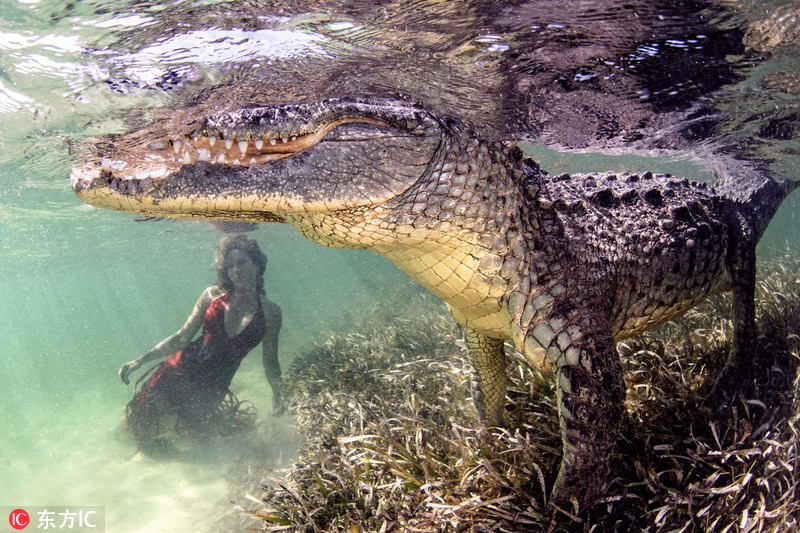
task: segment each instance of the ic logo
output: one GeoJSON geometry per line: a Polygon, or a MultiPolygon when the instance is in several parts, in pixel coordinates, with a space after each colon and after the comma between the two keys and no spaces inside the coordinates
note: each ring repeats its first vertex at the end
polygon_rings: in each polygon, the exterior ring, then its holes
{"type": "Polygon", "coordinates": [[[25,510],[21,509],[16,509],[10,513],[9,518],[9,522],[11,526],[15,529],[19,530],[23,529],[27,527],[29,523],[29,515],[25,510]]]}

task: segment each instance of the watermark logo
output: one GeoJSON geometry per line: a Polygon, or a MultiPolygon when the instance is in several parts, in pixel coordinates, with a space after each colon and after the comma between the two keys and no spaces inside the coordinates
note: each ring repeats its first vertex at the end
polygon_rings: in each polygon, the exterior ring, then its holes
{"type": "MultiPolygon", "coordinates": [[[[100,506],[45,507],[41,506],[26,506],[26,508],[0,507],[1,511],[8,513],[9,524],[15,530],[22,530],[28,528],[32,530],[44,530],[53,532],[60,531],[69,531],[73,533],[101,533],[105,531],[104,514],[104,507],[100,506]]],[[[6,531],[1,525],[0,531],[6,531]]]]}
{"type": "Polygon", "coordinates": [[[28,514],[25,510],[21,509],[14,509],[9,515],[9,523],[14,529],[19,530],[26,528],[28,526],[30,519],[28,514]]]}

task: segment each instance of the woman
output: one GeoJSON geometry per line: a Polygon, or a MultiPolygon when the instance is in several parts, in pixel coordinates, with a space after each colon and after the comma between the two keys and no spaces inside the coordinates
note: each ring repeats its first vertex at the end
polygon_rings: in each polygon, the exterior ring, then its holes
{"type": "Polygon", "coordinates": [[[281,308],[265,297],[264,276],[267,260],[254,239],[241,234],[227,237],[220,242],[216,250],[215,267],[218,273],[218,284],[207,288],[200,297],[188,319],[181,329],[138,358],[123,365],[118,373],[122,381],[128,385],[130,374],[147,362],[168,357],[141,377],[136,385],[146,379],[127,406],[124,422],[142,449],[150,448],[165,430],[174,428],[195,436],[206,435],[214,431],[223,432],[252,418],[254,408],[244,409],[229,390],[230,383],[243,358],[261,342],[263,347],[263,366],[273,394],[273,415],[278,416],[283,412],[281,393],[281,371],[277,354],[278,338],[282,319],[281,308]],[[198,339],[191,341],[202,325],[203,333],[198,339]]]}

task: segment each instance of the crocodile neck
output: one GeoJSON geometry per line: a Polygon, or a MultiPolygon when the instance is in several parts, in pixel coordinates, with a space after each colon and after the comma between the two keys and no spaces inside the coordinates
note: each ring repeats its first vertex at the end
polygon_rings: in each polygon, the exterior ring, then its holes
{"type": "Polygon", "coordinates": [[[450,238],[443,242],[427,243],[397,249],[382,253],[415,281],[426,287],[432,293],[444,300],[455,319],[463,326],[494,338],[510,338],[509,315],[504,303],[508,282],[495,283],[485,274],[496,260],[494,255],[475,243],[455,238],[450,238]]]}
{"type": "Polygon", "coordinates": [[[523,200],[520,185],[522,179],[521,160],[513,146],[500,143],[485,143],[457,136],[445,138],[435,165],[431,165],[429,177],[387,205],[356,214],[349,212],[346,221],[336,219],[336,213],[303,215],[286,219],[305,235],[327,246],[368,249],[385,256],[413,279],[444,300],[456,320],[465,327],[495,338],[512,339],[507,301],[509,293],[517,289],[526,275],[528,251],[522,230],[523,200]]]}

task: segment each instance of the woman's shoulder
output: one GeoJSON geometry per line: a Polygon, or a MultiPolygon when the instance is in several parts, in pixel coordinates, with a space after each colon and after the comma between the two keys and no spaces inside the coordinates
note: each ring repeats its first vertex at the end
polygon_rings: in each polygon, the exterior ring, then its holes
{"type": "Polygon", "coordinates": [[[214,285],[207,288],[206,289],[201,296],[201,300],[203,300],[208,303],[221,297],[225,295],[227,291],[218,285],[214,285]]]}
{"type": "Polygon", "coordinates": [[[268,316],[276,316],[280,317],[282,313],[281,308],[277,304],[270,300],[265,296],[261,295],[261,303],[264,314],[268,316]]]}

